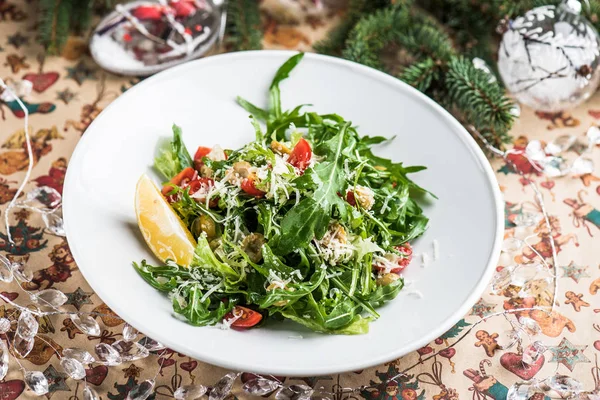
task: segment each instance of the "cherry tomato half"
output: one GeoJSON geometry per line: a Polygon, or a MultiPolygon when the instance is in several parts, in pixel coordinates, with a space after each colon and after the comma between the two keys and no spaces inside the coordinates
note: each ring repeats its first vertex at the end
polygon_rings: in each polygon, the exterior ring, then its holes
{"type": "Polygon", "coordinates": [[[355,197],[354,192],[350,190],[350,191],[347,192],[346,197],[346,201],[352,206],[356,206],[356,201],[355,197]]]}
{"type": "Polygon", "coordinates": [[[132,15],[138,19],[143,20],[160,20],[164,14],[163,7],[155,6],[139,6],[132,10],[132,15]]]}
{"type": "MultiPolygon", "coordinates": [[[[404,270],[409,264],[412,260],[413,256],[413,250],[410,244],[408,242],[398,246],[393,247],[403,256],[397,259],[398,268],[392,268],[389,272],[398,274],[404,270]]],[[[374,268],[379,271],[383,271],[386,269],[381,266],[375,263],[374,268]]]]}
{"type": "Polygon", "coordinates": [[[202,160],[202,158],[206,156],[210,153],[212,149],[208,147],[200,146],[199,146],[194,156],[194,161],[202,160]]]}
{"type": "Polygon", "coordinates": [[[234,321],[231,325],[232,327],[245,329],[250,328],[258,324],[262,319],[262,314],[248,308],[241,306],[235,306],[232,312],[228,313],[224,318],[227,320],[234,318],[234,315],[239,315],[241,312],[241,316],[234,321]]]}
{"type": "Polygon", "coordinates": [[[289,163],[301,171],[303,171],[309,166],[312,155],[312,151],[309,143],[305,139],[301,138],[293,149],[288,160],[289,163]]]}
{"type": "Polygon", "coordinates": [[[255,183],[256,176],[254,175],[249,175],[248,177],[242,180],[241,185],[241,189],[246,193],[252,196],[259,197],[263,197],[265,193],[265,192],[262,191],[256,188],[255,183]]]}
{"type": "MultiPolygon", "coordinates": [[[[187,167],[174,177],[170,181],[171,184],[181,187],[183,187],[189,184],[197,174],[195,170],[191,167],[187,167]]],[[[166,196],[170,192],[173,190],[172,185],[165,185],[162,189],[162,194],[166,196]]]]}

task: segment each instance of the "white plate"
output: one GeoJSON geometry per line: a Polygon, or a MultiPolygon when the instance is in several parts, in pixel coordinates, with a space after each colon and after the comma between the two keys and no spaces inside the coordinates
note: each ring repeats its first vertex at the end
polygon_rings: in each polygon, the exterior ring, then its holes
{"type": "Polygon", "coordinates": [[[266,103],[269,83],[278,67],[294,52],[262,51],[226,54],[187,63],[158,74],[135,86],[117,99],[98,116],[85,133],[72,156],[65,181],[64,212],[68,241],[78,266],[96,293],[118,314],[142,332],[176,350],[204,361],[231,369],[291,376],[327,374],[361,369],[389,361],[423,346],[443,333],[467,313],[486,287],[498,258],[503,226],[503,203],[493,171],[479,148],[462,126],[437,104],[411,87],[382,72],[340,59],[308,54],[281,87],[284,108],[310,103],[321,113],[335,112],[356,123],[361,134],[397,136],[395,142],[379,149],[379,154],[412,165],[427,165],[428,169],[413,176],[416,182],[438,195],[440,199],[424,207],[432,222],[426,234],[414,243],[416,253],[428,252],[431,258],[433,239],[439,242],[440,258],[423,269],[415,259],[404,275],[424,297],[403,294],[380,310],[381,318],[372,323],[368,334],[360,336],[330,336],[312,333],[293,323],[273,323],[263,328],[243,332],[194,327],[174,318],[169,300],[144,282],[130,264],[145,258],[156,262],[139,233],[133,207],[135,184],[142,173],[150,173],[159,181],[151,169],[156,144],[160,137],[171,137],[171,123],[182,125],[185,141],[192,152],[198,145],[234,148],[254,138],[254,133],[247,114],[234,101],[237,94],[260,105],[266,103]]]}

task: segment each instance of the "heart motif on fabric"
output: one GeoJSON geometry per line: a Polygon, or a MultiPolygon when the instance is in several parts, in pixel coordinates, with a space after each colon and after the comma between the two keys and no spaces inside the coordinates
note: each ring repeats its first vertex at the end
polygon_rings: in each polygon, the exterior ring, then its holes
{"type": "Polygon", "coordinates": [[[553,181],[547,180],[549,181],[545,181],[539,184],[541,185],[541,186],[549,190],[550,190],[555,186],[555,182],[553,181]]]}
{"type": "Polygon", "coordinates": [[[189,362],[184,362],[180,364],[180,367],[185,371],[190,372],[194,370],[197,367],[198,363],[197,361],[187,361],[189,362]]]}
{"type": "Polygon", "coordinates": [[[55,83],[59,78],[59,74],[56,72],[48,72],[46,73],[29,73],[24,75],[22,79],[32,82],[33,86],[33,90],[39,93],[42,93],[55,83]]]}
{"type": "Polygon", "coordinates": [[[174,364],[175,364],[176,361],[175,360],[171,358],[169,359],[161,357],[158,361],[159,365],[161,365],[161,369],[168,367],[174,364]]]}
{"type": "Polygon", "coordinates": [[[514,374],[520,378],[524,380],[530,380],[537,374],[544,364],[545,358],[542,354],[540,357],[534,364],[530,365],[523,363],[522,359],[522,355],[514,353],[506,353],[501,356],[500,360],[500,364],[506,369],[514,374]]]}
{"type": "Polygon", "coordinates": [[[85,370],[86,374],[86,378],[87,382],[91,383],[97,386],[101,385],[105,379],[108,373],[108,367],[103,365],[85,370]]]}
{"type": "Polygon", "coordinates": [[[12,400],[17,399],[24,390],[25,386],[24,382],[20,380],[11,380],[0,383],[0,400],[12,400]]]}
{"type": "Polygon", "coordinates": [[[440,356],[450,359],[451,358],[456,354],[456,349],[452,347],[441,350],[439,353],[440,356]]]}
{"type": "Polygon", "coordinates": [[[14,292],[6,292],[4,291],[0,293],[2,294],[2,295],[12,301],[14,301],[19,295],[18,293],[14,292]]]}

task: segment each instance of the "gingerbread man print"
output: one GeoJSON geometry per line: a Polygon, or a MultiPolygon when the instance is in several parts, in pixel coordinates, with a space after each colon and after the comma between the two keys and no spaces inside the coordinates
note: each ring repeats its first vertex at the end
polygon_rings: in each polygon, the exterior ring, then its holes
{"type": "Polygon", "coordinates": [[[479,330],[476,334],[476,338],[479,340],[475,344],[476,347],[481,347],[483,346],[488,357],[493,357],[496,351],[503,348],[497,343],[497,339],[499,335],[497,333],[493,333],[490,335],[487,331],[483,330],[479,330]]]}
{"type": "Polygon", "coordinates": [[[590,304],[582,299],[583,295],[582,293],[578,294],[575,294],[575,293],[571,291],[567,291],[565,294],[567,300],[565,300],[565,304],[571,304],[576,312],[579,312],[581,309],[581,307],[588,307],[591,305],[590,304]]]}

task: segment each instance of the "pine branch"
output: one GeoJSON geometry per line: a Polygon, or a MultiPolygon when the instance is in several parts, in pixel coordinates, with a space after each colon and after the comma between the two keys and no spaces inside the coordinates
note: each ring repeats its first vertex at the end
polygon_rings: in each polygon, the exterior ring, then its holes
{"type": "Polygon", "coordinates": [[[420,59],[425,58],[431,58],[442,61],[448,61],[452,55],[456,53],[450,40],[446,33],[431,25],[427,25],[420,27],[411,29],[404,35],[399,35],[399,44],[413,55],[420,59]]]}
{"type": "Polygon", "coordinates": [[[472,62],[462,57],[455,57],[449,62],[445,80],[447,91],[447,98],[454,106],[458,108],[467,122],[472,124],[491,142],[498,146],[509,140],[508,132],[515,118],[512,112],[514,105],[510,99],[506,97],[502,88],[496,81],[490,80],[490,75],[474,67],[472,62]]]}
{"type": "Polygon", "coordinates": [[[72,22],[73,30],[80,34],[89,27],[91,19],[93,7],[93,0],[77,0],[73,5],[72,16],[71,18],[72,22]]]}
{"type": "Polygon", "coordinates": [[[409,15],[406,8],[398,6],[394,6],[386,9],[379,10],[374,13],[363,18],[354,28],[350,34],[347,41],[346,46],[342,54],[344,58],[379,69],[384,69],[380,59],[380,53],[385,46],[400,36],[405,32],[409,24],[409,15]]]}
{"type": "Polygon", "coordinates": [[[262,35],[259,6],[257,0],[230,0],[228,3],[228,12],[225,42],[231,49],[236,51],[245,50],[253,50],[262,48],[262,35]]]}
{"type": "Polygon", "coordinates": [[[67,40],[70,31],[71,25],[71,14],[73,6],[73,0],[60,0],[57,10],[55,25],[55,41],[57,49],[62,49],[67,40]]]}
{"type": "Polygon", "coordinates": [[[57,5],[56,0],[40,0],[39,9],[39,20],[38,37],[40,42],[45,48],[49,48],[53,44],[54,40],[54,32],[55,10],[57,5]]]}
{"type": "MultiPolygon", "coordinates": [[[[344,20],[329,33],[328,37],[314,44],[313,47],[319,53],[334,55],[339,55],[349,35],[360,19],[368,14],[385,7],[390,4],[390,0],[350,0],[344,20]]],[[[404,3],[408,2],[405,0],[404,3]]]]}
{"type": "Polygon", "coordinates": [[[405,82],[419,90],[425,92],[429,89],[433,81],[439,79],[439,66],[430,58],[423,60],[408,67],[399,75],[399,79],[405,82]]]}

